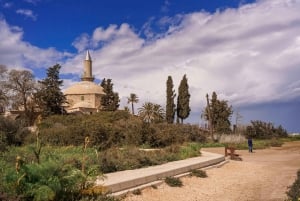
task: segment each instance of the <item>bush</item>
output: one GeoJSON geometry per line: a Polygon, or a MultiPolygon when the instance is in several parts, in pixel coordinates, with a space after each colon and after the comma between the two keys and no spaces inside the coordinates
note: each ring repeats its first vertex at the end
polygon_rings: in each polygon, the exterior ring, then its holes
{"type": "Polygon", "coordinates": [[[290,200],[294,201],[298,201],[300,198],[300,170],[298,170],[297,175],[297,177],[295,181],[292,185],[293,186],[290,186],[288,191],[286,193],[289,199],[290,200]]]}
{"type": "Polygon", "coordinates": [[[172,187],[179,187],[183,186],[182,182],[179,178],[173,177],[166,177],[165,179],[165,183],[172,187]]]}
{"type": "Polygon", "coordinates": [[[4,151],[5,150],[7,146],[12,146],[10,145],[18,146],[22,145],[24,140],[30,133],[28,129],[26,128],[22,122],[22,121],[17,120],[13,120],[9,118],[6,118],[2,116],[0,116],[0,151],[4,151]]]}
{"type": "Polygon", "coordinates": [[[188,144],[184,146],[175,145],[169,146],[163,149],[151,150],[147,151],[139,149],[135,147],[127,147],[122,149],[116,148],[111,148],[99,153],[100,165],[100,171],[104,173],[133,169],[150,166],[162,164],[171,161],[179,160],[197,156],[201,155],[200,151],[200,144],[193,144],[188,144]]]}
{"type": "Polygon", "coordinates": [[[142,193],[143,192],[139,189],[134,189],[136,190],[133,190],[132,194],[137,195],[141,195],[142,193]]]}
{"type": "Polygon", "coordinates": [[[114,112],[103,112],[91,115],[85,115],[77,116],[71,115],[51,116],[43,120],[39,127],[40,134],[43,140],[46,144],[63,146],[68,145],[80,145],[86,136],[89,136],[92,145],[97,146],[99,150],[105,150],[110,148],[113,146],[139,146],[146,145],[154,148],[170,146],[172,144],[180,144],[184,142],[205,142],[206,138],[206,134],[196,126],[185,124],[168,124],[164,123],[154,124],[145,123],[140,118],[128,114],[128,112],[120,111],[116,111],[114,112]]]}
{"type": "Polygon", "coordinates": [[[15,200],[20,197],[24,200],[58,200],[62,201],[67,200],[77,200],[82,198],[82,189],[89,187],[95,176],[100,174],[97,170],[95,162],[91,156],[91,149],[87,149],[83,154],[83,148],[76,148],[68,147],[59,149],[47,147],[43,147],[41,152],[38,157],[31,151],[33,150],[37,152],[37,147],[28,146],[26,147],[11,147],[8,151],[3,153],[3,157],[0,161],[0,176],[2,179],[0,183],[0,194],[5,191],[6,195],[2,195],[3,199],[11,200],[15,200]],[[18,156],[16,160],[14,159],[18,156]]]}
{"type": "Polygon", "coordinates": [[[287,137],[287,131],[280,125],[276,128],[273,124],[269,122],[265,122],[256,120],[257,121],[251,121],[252,126],[247,126],[245,133],[244,133],[246,137],[250,137],[260,139],[270,139],[274,138],[287,137]]]}
{"type": "Polygon", "coordinates": [[[194,176],[204,178],[208,177],[207,176],[206,172],[202,170],[196,169],[195,169],[191,171],[190,176],[194,176]]]}

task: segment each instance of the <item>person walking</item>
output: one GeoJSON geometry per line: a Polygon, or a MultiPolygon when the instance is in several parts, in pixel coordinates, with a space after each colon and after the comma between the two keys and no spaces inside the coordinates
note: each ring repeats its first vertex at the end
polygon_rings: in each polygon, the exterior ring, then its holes
{"type": "Polygon", "coordinates": [[[251,137],[249,137],[248,140],[248,147],[249,153],[252,153],[253,151],[253,142],[251,137]]]}

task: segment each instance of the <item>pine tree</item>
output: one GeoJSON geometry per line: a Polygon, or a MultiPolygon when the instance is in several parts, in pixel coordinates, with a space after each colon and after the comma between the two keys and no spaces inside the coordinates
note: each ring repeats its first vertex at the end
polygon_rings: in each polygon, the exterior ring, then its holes
{"type": "Polygon", "coordinates": [[[186,75],[184,75],[183,78],[180,83],[178,91],[177,106],[177,115],[179,119],[180,117],[181,123],[183,123],[183,119],[186,119],[189,115],[191,110],[189,104],[190,99],[189,88],[187,80],[186,75]]]}
{"type": "Polygon", "coordinates": [[[175,114],[176,110],[176,106],[174,102],[174,99],[176,95],[175,92],[175,90],[173,90],[174,84],[173,86],[173,81],[171,76],[168,76],[167,83],[166,82],[167,87],[166,102],[166,119],[167,123],[173,124],[174,122],[175,114]]]}
{"type": "Polygon", "coordinates": [[[47,69],[47,76],[44,80],[39,81],[41,89],[37,92],[36,97],[41,107],[44,116],[47,116],[55,114],[62,114],[64,110],[63,109],[62,104],[66,102],[66,98],[62,92],[60,88],[64,81],[59,79],[59,71],[61,67],[59,64],[57,64],[47,69]]]}
{"type": "Polygon", "coordinates": [[[113,91],[113,84],[111,79],[103,79],[101,86],[102,86],[105,93],[105,94],[101,99],[101,109],[104,111],[115,111],[118,109],[120,100],[119,97],[118,93],[113,91]]]}

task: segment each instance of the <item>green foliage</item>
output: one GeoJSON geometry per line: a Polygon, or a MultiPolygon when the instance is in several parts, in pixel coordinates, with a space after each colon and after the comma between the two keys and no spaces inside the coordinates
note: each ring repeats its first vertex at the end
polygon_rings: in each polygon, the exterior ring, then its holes
{"type": "Polygon", "coordinates": [[[206,107],[204,112],[203,115],[204,119],[209,121],[209,110],[211,114],[211,123],[214,131],[218,133],[230,133],[231,131],[230,127],[231,123],[230,122],[230,118],[233,112],[232,110],[232,106],[228,106],[228,105],[227,101],[223,100],[219,100],[216,93],[214,91],[213,93],[210,102],[209,106],[206,107]]]}
{"type": "Polygon", "coordinates": [[[133,116],[135,114],[134,109],[134,103],[138,103],[139,100],[136,94],[133,93],[132,92],[128,98],[128,103],[131,103],[132,112],[133,116]]]}
{"type": "Polygon", "coordinates": [[[8,152],[4,152],[0,162],[1,167],[0,175],[3,179],[0,183],[0,192],[7,192],[6,196],[11,199],[16,195],[23,197],[22,200],[58,200],[62,201],[77,200],[83,197],[81,194],[82,189],[87,188],[96,175],[100,174],[95,150],[90,148],[86,149],[86,153],[84,156],[82,148],[78,147],[66,147],[62,148],[44,147],[40,159],[41,157],[40,163],[33,162],[35,157],[31,151],[32,147],[30,146],[15,148],[11,147],[8,152]],[[85,171],[82,171],[83,161],[85,162],[86,166],[85,171]],[[16,162],[14,159],[16,155],[18,156],[16,162]]]}
{"type": "Polygon", "coordinates": [[[6,148],[6,146],[15,145],[19,145],[23,144],[24,139],[28,136],[30,132],[29,131],[27,128],[25,128],[22,122],[22,121],[17,120],[13,120],[9,118],[6,118],[2,116],[0,116],[0,151],[4,151],[6,148]]]}
{"type": "Polygon", "coordinates": [[[5,107],[8,103],[8,98],[7,94],[8,95],[5,88],[6,88],[5,86],[7,78],[7,67],[4,65],[0,64],[0,113],[3,113],[5,111],[5,107]]]}
{"type": "Polygon", "coordinates": [[[41,87],[35,95],[35,98],[37,102],[41,108],[43,113],[43,116],[47,116],[55,114],[62,114],[63,112],[62,104],[66,102],[66,98],[62,92],[60,88],[64,81],[59,79],[59,71],[61,67],[59,64],[57,64],[47,69],[47,76],[45,79],[38,81],[41,87]]]}
{"type": "Polygon", "coordinates": [[[180,158],[183,159],[189,158],[192,157],[196,157],[200,155],[201,144],[197,143],[190,143],[185,146],[181,146],[180,151],[180,158]]]}
{"type": "Polygon", "coordinates": [[[186,75],[184,75],[182,80],[181,81],[178,89],[177,106],[177,117],[181,119],[181,123],[183,123],[183,120],[187,118],[189,115],[191,110],[189,105],[190,99],[189,88],[187,80],[186,75]]]}
{"type": "Polygon", "coordinates": [[[166,119],[167,123],[172,124],[174,123],[174,121],[176,110],[176,106],[174,102],[175,95],[176,97],[175,90],[172,88],[174,87],[172,77],[170,76],[168,76],[167,83],[166,82],[167,87],[166,96],[166,119]]]}
{"type": "Polygon", "coordinates": [[[289,187],[289,189],[286,193],[287,195],[289,200],[294,201],[298,201],[300,198],[300,170],[298,170],[297,175],[297,177],[293,184],[289,187]]]}
{"type": "Polygon", "coordinates": [[[132,191],[132,194],[137,195],[141,195],[142,193],[143,192],[139,189],[136,189],[132,191]]]}
{"type": "Polygon", "coordinates": [[[202,178],[206,178],[207,177],[207,173],[203,170],[195,169],[191,171],[190,176],[194,176],[202,178]]]}
{"type": "Polygon", "coordinates": [[[163,121],[164,119],[165,113],[163,109],[160,105],[149,102],[147,102],[143,104],[141,108],[139,108],[138,114],[141,119],[147,123],[158,123],[163,121]]]}
{"type": "MultiPolygon", "coordinates": [[[[266,139],[260,140],[262,139],[257,139],[253,140],[253,148],[256,149],[263,149],[271,147],[278,147],[282,146],[283,142],[282,140],[274,138],[270,139],[266,139]]],[[[246,140],[245,142],[241,143],[238,143],[234,144],[235,148],[238,149],[242,150],[246,150],[248,149],[248,145],[246,140]]]]}
{"type": "Polygon", "coordinates": [[[251,121],[251,125],[246,127],[245,135],[248,137],[256,138],[261,139],[269,139],[274,138],[287,137],[287,131],[280,125],[276,128],[273,124],[269,122],[265,122],[257,120],[255,121],[251,121]]]}
{"type": "Polygon", "coordinates": [[[172,145],[163,149],[151,150],[148,151],[139,149],[134,147],[129,147],[121,149],[116,148],[112,148],[99,153],[100,164],[100,168],[101,172],[106,173],[125,170],[131,169],[135,169],[149,166],[162,164],[171,161],[180,160],[192,157],[199,156],[200,154],[200,145],[193,144],[189,144],[185,146],[172,145]]]}
{"type": "Polygon", "coordinates": [[[101,98],[101,110],[106,111],[115,111],[118,109],[120,100],[119,97],[118,93],[114,92],[113,89],[113,84],[111,79],[103,79],[101,85],[103,88],[105,95],[104,94],[101,98]]]}
{"type": "Polygon", "coordinates": [[[146,123],[139,118],[131,115],[125,111],[115,111],[113,112],[103,112],[91,115],[76,116],[70,115],[64,116],[58,115],[49,117],[41,122],[39,126],[40,135],[44,143],[52,145],[79,145],[83,142],[85,137],[89,136],[92,146],[96,146],[100,150],[104,150],[114,146],[135,146],[162,147],[168,146],[174,143],[176,144],[193,141],[194,142],[204,142],[206,138],[204,132],[195,125],[181,124],[172,124],[160,123],[152,124],[146,123]]]}
{"type": "Polygon", "coordinates": [[[290,141],[300,141],[300,135],[296,135],[294,136],[289,136],[283,140],[290,141]]]}
{"type": "Polygon", "coordinates": [[[182,182],[179,178],[173,177],[166,177],[165,179],[165,183],[172,187],[179,187],[183,186],[182,182]]]}
{"type": "Polygon", "coordinates": [[[36,91],[34,75],[29,71],[25,70],[16,70],[12,69],[8,74],[8,79],[5,85],[8,90],[9,97],[13,107],[14,108],[18,110],[21,108],[23,109],[24,113],[23,113],[26,118],[27,122],[26,121],[27,125],[32,125],[35,117],[34,113],[35,108],[34,106],[32,94],[36,91]]]}

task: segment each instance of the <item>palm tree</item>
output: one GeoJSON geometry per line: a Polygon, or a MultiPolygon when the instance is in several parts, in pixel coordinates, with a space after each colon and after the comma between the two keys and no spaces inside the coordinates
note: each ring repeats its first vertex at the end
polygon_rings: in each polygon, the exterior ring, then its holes
{"type": "Polygon", "coordinates": [[[138,113],[141,118],[146,122],[148,123],[155,122],[159,122],[163,120],[165,114],[163,109],[160,105],[149,102],[145,102],[141,108],[140,107],[138,113]]]}
{"type": "Polygon", "coordinates": [[[134,116],[134,103],[138,103],[139,100],[136,94],[133,93],[132,92],[128,98],[128,104],[131,103],[132,109],[132,113],[134,116]]]}

